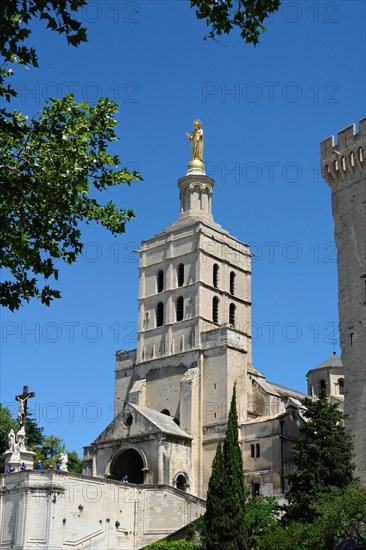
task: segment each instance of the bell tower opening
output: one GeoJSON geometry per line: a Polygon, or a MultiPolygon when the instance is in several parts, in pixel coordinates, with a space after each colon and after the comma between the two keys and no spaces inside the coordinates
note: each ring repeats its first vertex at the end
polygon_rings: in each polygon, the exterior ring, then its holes
{"type": "Polygon", "coordinates": [[[121,481],[126,475],[128,483],[143,484],[143,480],[144,476],[143,471],[144,466],[142,457],[139,452],[134,449],[128,449],[117,455],[112,462],[110,469],[110,478],[116,480],[121,481]]]}

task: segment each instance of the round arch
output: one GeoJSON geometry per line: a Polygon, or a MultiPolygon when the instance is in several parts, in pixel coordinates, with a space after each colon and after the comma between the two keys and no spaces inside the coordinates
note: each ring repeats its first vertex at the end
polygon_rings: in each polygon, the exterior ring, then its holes
{"type": "Polygon", "coordinates": [[[184,472],[178,472],[174,477],[173,482],[173,486],[178,489],[185,491],[187,491],[189,487],[189,480],[187,474],[184,472]]]}
{"type": "Polygon", "coordinates": [[[248,478],[248,482],[250,486],[251,491],[251,495],[252,497],[256,497],[260,495],[261,494],[261,490],[263,483],[263,479],[262,475],[258,474],[253,474],[255,475],[250,475],[248,478]]]}
{"type": "Polygon", "coordinates": [[[107,471],[106,473],[109,478],[121,481],[123,477],[127,476],[128,483],[140,484],[144,484],[144,475],[148,470],[146,456],[139,448],[133,445],[129,445],[129,446],[118,450],[111,458],[107,466],[107,471]]]}

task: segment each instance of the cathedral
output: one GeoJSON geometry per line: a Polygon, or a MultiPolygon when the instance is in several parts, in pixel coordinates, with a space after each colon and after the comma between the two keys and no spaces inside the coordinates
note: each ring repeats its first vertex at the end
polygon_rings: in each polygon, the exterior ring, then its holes
{"type": "MultiPolygon", "coordinates": [[[[192,143],[192,157],[186,175],[178,180],[180,211],[177,221],[152,238],[142,242],[139,255],[138,338],[137,349],[116,352],[114,419],[84,452],[84,475],[118,480],[127,479],[132,484],[163,484],[178,488],[198,497],[205,498],[217,444],[225,437],[227,418],[234,385],[236,383],[240,441],[242,449],[245,479],[253,494],[283,496],[287,488],[286,475],[292,469],[291,448],[298,439],[303,420],[301,400],[306,396],[299,392],[268,381],[252,364],[251,320],[251,253],[248,245],[231,235],[214,220],[212,212],[214,180],[206,175],[203,160],[203,131],[199,121],[195,121],[193,134],[188,136],[192,143]]],[[[333,356],[319,367],[308,372],[309,395],[315,396],[322,387],[342,406],[343,398],[343,368],[339,357],[333,356]]]]}
{"type": "MultiPolygon", "coordinates": [[[[138,337],[137,349],[116,351],[114,419],[84,452],[83,475],[61,470],[33,470],[33,453],[24,447],[24,430],[9,435],[9,449],[4,454],[6,466],[12,466],[12,473],[0,474],[0,545],[2,549],[40,547],[55,550],[90,547],[96,550],[116,549],[135,550],[175,532],[204,514],[207,489],[217,445],[225,436],[228,413],[234,386],[236,385],[239,438],[243,457],[245,482],[253,495],[273,495],[281,502],[287,490],[287,475],[294,468],[291,451],[305,422],[302,393],[269,381],[252,364],[251,328],[251,253],[248,245],[234,237],[213,220],[212,209],[214,182],[205,172],[203,160],[203,131],[199,121],[195,121],[193,135],[187,134],[192,146],[192,157],[186,174],[178,181],[180,213],[176,222],[142,244],[139,251],[138,337]]],[[[366,119],[362,119],[359,134],[353,125],[338,133],[338,143],[331,137],[321,143],[322,174],[331,187],[338,260],[340,329],[342,360],[334,354],[321,364],[307,372],[308,395],[315,400],[322,389],[341,410],[345,401],[348,416],[346,428],[356,436],[355,455],[356,473],[365,486],[365,390],[366,386],[365,353],[365,235],[364,231],[365,179],[364,146],[366,134],[366,119]]],[[[25,387],[19,403],[31,396],[25,387]]]]}

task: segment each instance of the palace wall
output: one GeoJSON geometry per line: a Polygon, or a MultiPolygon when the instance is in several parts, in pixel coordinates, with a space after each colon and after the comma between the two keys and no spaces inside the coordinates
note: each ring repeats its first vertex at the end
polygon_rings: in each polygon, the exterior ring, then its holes
{"type": "Polygon", "coordinates": [[[204,513],[204,502],[198,498],[168,486],[133,485],[68,473],[51,471],[28,471],[0,475],[0,549],[5,550],[20,548],[27,550],[38,548],[52,550],[90,548],[94,550],[105,550],[109,548],[117,548],[121,550],[133,550],[160,539],[188,524],[204,513]]]}

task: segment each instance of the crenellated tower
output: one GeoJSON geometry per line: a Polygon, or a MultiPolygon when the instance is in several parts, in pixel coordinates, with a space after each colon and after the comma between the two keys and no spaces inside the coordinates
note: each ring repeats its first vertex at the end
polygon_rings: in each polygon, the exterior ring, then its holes
{"type": "Polygon", "coordinates": [[[359,122],[359,132],[357,132],[354,124],[339,132],[337,144],[333,136],[320,143],[322,174],[332,191],[332,210],[335,226],[335,240],[338,252],[337,260],[338,272],[338,296],[340,341],[345,377],[345,412],[348,416],[346,422],[349,431],[354,435],[356,470],[355,475],[360,478],[362,484],[366,487],[366,215],[365,211],[366,199],[366,165],[365,161],[366,145],[366,117],[359,122]]]}

